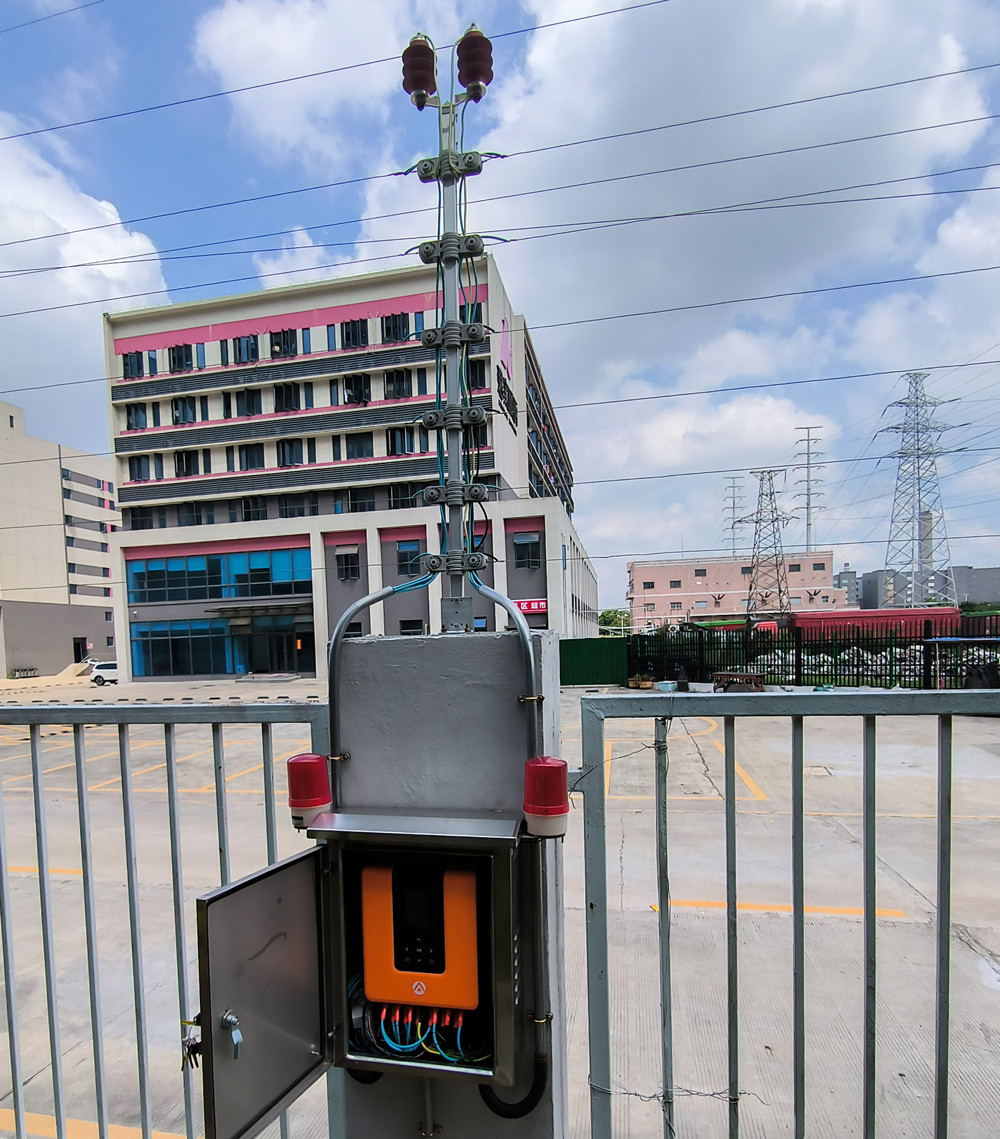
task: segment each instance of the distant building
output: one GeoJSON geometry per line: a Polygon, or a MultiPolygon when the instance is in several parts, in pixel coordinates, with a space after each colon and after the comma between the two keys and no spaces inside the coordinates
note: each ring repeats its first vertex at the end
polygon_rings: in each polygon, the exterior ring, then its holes
{"type": "Polygon", "coordinates": [[[108,459],[90,455],[25,433],[23,409],[0,402],[0,658],[4,676],[23,674],[51,675],[88,656],[115,659],[112,594],[114,589],[110,543],[120,517],[115,508],[112,465],[108,459]]]}
{"type": "MultiPolygon", "coordinates": [[[[752,561],[747,557],[712,559],[686,559],[628,563],[628,589],[626,597],[633,628],[649,628],[686,621],[746,614],[752,561]]],[[[792,610],[819,610],[845,607],[845,590],[833,584],[833,550],[788,553],[784,559],[792,610]]]]}
{"type": "Polygon", "coordinates": [[[953,571],[958,602],[1000,605],[1000,567],[984,568],[976,568],[968,566],[954,566],[953,571]]]}
{"type": "MultiPolygon", "coordinates": [[[[421,344],[420,333],[438,323],[435,269],[418,266],[105,316],[113,439],[124,522],[117,539],[117,573],[127,578],[127,597],[118,608],[119,636],[130,643],[128,666],[133,676],[188,676],[290,671],[325,675],[325,645],[341,612],[368,592],[419,577],[421,554],[440,549],[440,509],[424,503],[422,491],[440,481],[436,433],[424,427],[420,417],[436,405],[435,349],[421,344]]],[[[485,343],[470,345],[467,375],[442,379],[464,384],[471,403],[489,411],[486,424],[466,428],[466,478],[487,486],[487,502],[469,507],[473,542],[492,558],[482,580],[516,600],[531,625],[575,637],[597,636],[597,579],[572,521],[572,467],[523,318],[513,312],[492,258],[477,262],[478,285],[465,291],[465,316],[490,328],[485,343]]],[[[399,593],[360,615],[347,633],[402,635],[439,631],[441,577],[429,589],[399,593]]],[[[494,629],[495,606],[476,596],[476,628],[494,629]]]]}
{"type": "Polygon", "coordinates": [[[833,575],[833,585],[837,588],[843,589],[845,593],[845,604],[847,608],[859,608],[861,600],[861,584],[858,573],[850,569],[848,563],[844,563],[844,569],[833,575]]]}
{"type": "MultiPolygon", "coordinates": [[[[861,578],[861,608],[868,609],[907,606],[911,605],[908,574],[895,570],[878,569],[864,573],[861,578]]],[[[1000,569],[974,569],[970,567],[953,567],[958,601],[1000,601],[1000,569]],[[957,585],[961,578],[962,586],[957,585]]],[[[946,596],[947,586],[942,573],[934,576],[940,583],[940,596],[946,596]]]]}

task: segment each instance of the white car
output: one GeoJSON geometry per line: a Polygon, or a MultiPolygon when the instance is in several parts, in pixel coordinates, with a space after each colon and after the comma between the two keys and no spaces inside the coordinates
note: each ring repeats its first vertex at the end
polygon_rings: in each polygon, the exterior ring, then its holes
{"type": "Polygon", "coordinates": [[[107,683],[117,684],[118,680],[118,666],[116,661],[94,662],[90,676],[91,683],[95,684],[100,687],[107,683]]]}

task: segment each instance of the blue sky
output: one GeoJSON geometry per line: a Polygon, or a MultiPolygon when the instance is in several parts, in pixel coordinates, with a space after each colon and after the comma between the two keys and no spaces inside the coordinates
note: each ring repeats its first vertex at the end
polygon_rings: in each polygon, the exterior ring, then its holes
{"type": "MultiPolygon", "coordinates": [[[[986,0],[673,0],[585,20],[578,17],[626,6],[622,0],[555,0],[517,4],[382,0],[351,6],[328,0],[107,0],[15,30],[2,29],[74,6],[73,0],[6,0],[0,20],[0,135],[9,135],[396,55],[416,29],[447,45],[474,20],[495,38],[496,81],[466,120],[466,143],[505,154],[469,184],[469,228],[509,239],[494,250],[513,302],[530,324],[555,404],[589,404],[559,412],[578,480],[576,523],[600,573],[602,605],[621,603],[626,556],[725,549],[727,475],[689,472],[793,466],[801,425],[818,425],[825,467],[815,538],[859,570],[882,565],[893,485],[892,437],[875,433],[895,419],[884,407],[903,394],[902,371],[932,368],[928,389],[948,403],[938,417],[960,426],[944,435],[940,471],[955,564],[1000,563],[1000,423],[1000,272],[965,272],[1000,264],[999,98],[1000,8],[986,0]],[[613,220],[628,224],[565,235],[557,229],[613,220]],[[883,375],[779,387],[770,384],[860,374],[883,375]],[[915,277],[927,279],[867,288],[840,286],[915,277]],[[734,304],[716,302],[789,293],[781,299],[734,304]],[[608,322],[596,318],[640,312],[656,314],[608,322]],[[597,142],[584,141],[644,129],[649,133],[597,142]]],[[[433,192],[412,178],[375,179],[434,149],[434,120],[408,106],[392,62],[7,141],[0,199],[0,308],[9,346],[3,399],[25,406],[31,432],[99,452],[108,450],[105,402],[101,377],[101,311],[137,303],[107,299],[167,287],[177,300],[394,263],[431,226],[429,215],[381,216],[431,206],[433,192]],[[362,183],[144,221],[131,219],[351,179],[362,183]]],[[[794,509],[797,474],[789,468],[784,506],[794,509]]],[[[743,473],[745,510],[752,511],[756,481],[743,473]]],[[[800,516],[784,532],[790,547],[803,540],[800,516]]]]}

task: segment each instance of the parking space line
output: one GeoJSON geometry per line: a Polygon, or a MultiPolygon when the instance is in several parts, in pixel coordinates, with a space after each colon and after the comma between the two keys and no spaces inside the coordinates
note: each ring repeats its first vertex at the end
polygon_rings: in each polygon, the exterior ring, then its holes
{"type": "MultiPolygon", "coordinates": [[[[82,869],[50,867],[48,871],[49,875],[56,876],[67,875],[74,876],[78,876],[82,874],[82,869]]],[[[21,866],[7,866],[8,873],[28,874],[37,876],[38,872],[38,867],[34,866],[29,867],[21,866]]]]}
{"type": "MultiPolygon", "coordinates": [[[[54,1117],[30,1112],[25,1112],[25,1126],[28,1133],[41,1139],[56,1139],[56,1126],[54,1117]]],[[[65,1125],[66,1139],[99,1139],[98,1125],[94,1122],[66,1118],[65,1125]]],[[[137,1127],[111,1124],[107,1128],[108,1139],[141,1139],[142,1131],[137,1127]]],[[[15,1128],[14,1112],[10,1109],[0,1109],[0,1130],[14,1134],[15,1128]]],[[[183,1136],[157,1131],[151,1131],[151,1139],[184,1139],[183,1136]]]]}
{"type": "MultiPolygon", "coordinates": [[[[750,777],[738,762],[734,762],[735,774],[740,778],[751,793],[753,799],[760,801],[766,801],[767,797],[750,777]]],[[[725,754],[723,742],[714,739],[712,742],[723,755],[725,754]]]]}

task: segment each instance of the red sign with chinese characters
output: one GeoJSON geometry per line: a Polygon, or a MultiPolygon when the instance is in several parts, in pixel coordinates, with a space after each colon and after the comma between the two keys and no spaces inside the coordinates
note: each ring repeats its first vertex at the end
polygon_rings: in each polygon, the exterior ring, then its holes
{"type": "Polygon", "coordinates": [[[540,599],[517,599],[515,603],[520,611],[524,613],[542,613],[547,612],[547,599],[544,598],[540,599]]]}

